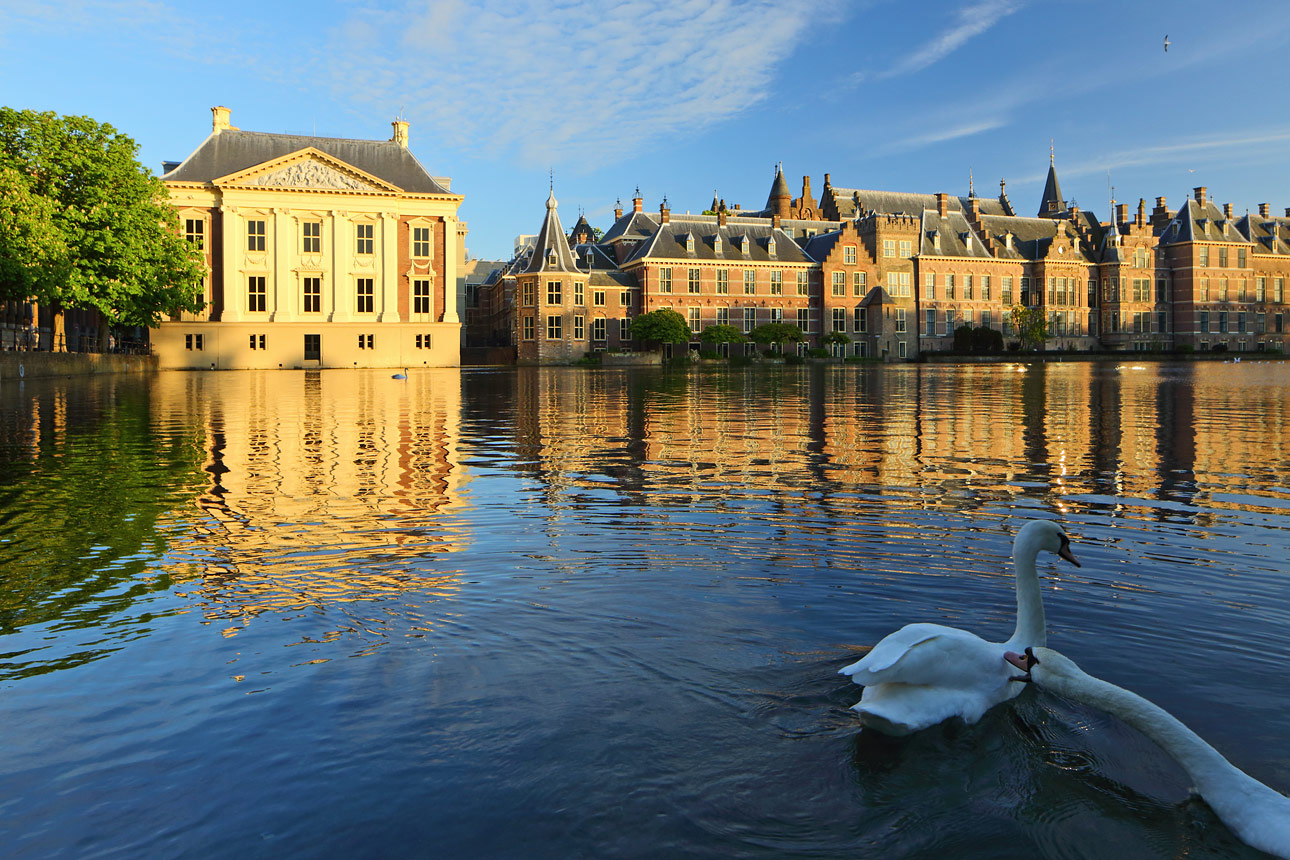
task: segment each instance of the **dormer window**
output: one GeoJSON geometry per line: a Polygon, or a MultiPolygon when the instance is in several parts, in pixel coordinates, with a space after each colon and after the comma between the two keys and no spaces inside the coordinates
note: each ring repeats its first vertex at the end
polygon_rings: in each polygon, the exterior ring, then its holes
{"type": "Polygon", "coordinates": [[[687,253],[693,254],[695,250],[695,241],[692,233],[686,233],[686,249],[687,253]]]}
{"type": "Polygon", "coordinates": [[[713,244],[714,252],[719,256],[722,252],[722,239],[719,234],[714,237],[713,244]]]}
{"type": "Polygon", "coordinates": [[[939,231],[934,230],[930,232],[930,236],[932,243],[934,249],[938,251],[941,250],[941,243],[939,231]]]}
{"type": "Polygon", "coordinates": [[[966,250],[970,253],[973,249],[973,238],[971,233],[964,233],[962,236],[966,250]]]}
{"type": "Polygon", "coordinates": [[[768,239],[767,248],[768,253],[771,257],[776,256],[776,245],[774,236],[773,235],[768,239]]]}
{"type": "Polygon", "coordinates": [[[1010,251],[1013,250],[1013,236],[1010,232],[1005,234],[1004,238],[1005,242],[1005,248],[1010,251]]]}
{"type": "Polygon", "coordinates": [[[750,248],[750,241],[748,236],[744,233],[739,240],[740,248],[742,255],[746,257],[749,256],[750,248]]]}
{"type": "Polygon", "coordinates": [[[548,250],[548,257],[547,261],[548,265],[553,267],[557,265],[557,256],[556,252],[554,248],[548,250]]]}

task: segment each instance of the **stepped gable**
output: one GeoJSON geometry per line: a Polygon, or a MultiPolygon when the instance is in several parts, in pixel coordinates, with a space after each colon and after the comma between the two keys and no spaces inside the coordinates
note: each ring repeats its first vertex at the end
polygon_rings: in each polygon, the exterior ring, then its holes
{"type": "Polygon", "coordinates": [[[406,146],[395,140],[376,141],[265,133],[226,128],[213,133],[184,161],[162,177],[168,182],[207,183],[298,152],[312,148],[386,182],[407,193],[452,194],[447,184],[428,173],[406,146]]]}
{"type": "Polygon", "coordinates": [[[825,261],[841,237],[842,231],[838,229],[811,237],[801,244],[803,252],[813,261],[821,263],[825,261]]]}
{"type": "Polygon", "coordinates": [[[561,226],[557,211],[557,202],[552,189],[546,203],[547,213],[534,245],[534,251],[527,265],[520,274],[552,272],[579,273],[579,268],[561,226]]]}

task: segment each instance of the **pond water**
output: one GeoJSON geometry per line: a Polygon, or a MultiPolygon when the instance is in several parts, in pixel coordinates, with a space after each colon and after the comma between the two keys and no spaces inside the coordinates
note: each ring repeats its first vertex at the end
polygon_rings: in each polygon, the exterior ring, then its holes
{"type": "Polygon", "coordinates": [[[837,671],[902,623],[934,620],[1005,640],[1014,622],[1011,537],[1030,518],[1058,519],[1070,532],[1083,568],[1040,558],[1050,642],[1095,674],[1135,690],[1173,712],[1251,774],[1286,792],[1290,778],[1290,364],[1118,364],[771,368],[750,370],[473,369],[414,372],[407,382],[366,371],[183,373],[2,383],[0,394],[0,844],[6,857],[766,857],[1195,858],[1256,856],[1188,793],[1187,777],[1151,743],[1108,716],[1032,688],[972,726],[951,722],[899,740],[861,731],[850,708],[862,692],[837,671]]]}

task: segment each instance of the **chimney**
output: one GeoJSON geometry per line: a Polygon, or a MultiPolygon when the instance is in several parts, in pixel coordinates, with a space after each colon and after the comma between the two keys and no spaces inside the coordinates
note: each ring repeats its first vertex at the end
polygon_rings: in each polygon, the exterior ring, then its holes
{"type": "Polygon", "coordinates": [[[668,207],[666,197],[664,197],[659,209],[660,215],[660,220],[661,224],[666,224],[670,223],[670,208],[668,207]]]}
{"type": "Polygon", "coordinates": [[[234,130],[230,123],[230,109],[222,106],[211,107],[213,118],[213,126],[212,131],[216,134],[228,130],[234,130]]]}
{"type": "Polygon", "coordinates": [[[1173,215],[1166,207],[1166,197],[1157,197],[1155,200],[1155,207],[1152,213],[1151,222],[1153,229],[1162,229],[1172,219],[1173,215]]]}
{"type": "Polygon", "coordinates": [[[782,218],[778,213],[772,214],[772,225],[773,229],[780,229],[782,222],[782,218]]]}
{"type": "Polygon", "coordinates": [[[1116,224],[1127,224],[1128,220],[1128,208],[1127,204],[1117,204],[1115,208],[1116,216],[1115,220],[1116,224]]]}
{"type": "Polygon", "coordinates": [[[404,120],[396,120],[392,122],[393,132],[392,141],[396,143],[402,148],[407,149],[409,144],[409,123],[404,120]]]}
{"type": "Polygon", "coordinates": [[[942,217],[947,217],[948,213],[948,194],[943,192],[938,192],[935,196],[938,214],[942,217]]]}
{"type": "Polygon", "coordinates": [[[1223,207],[1224,217],[1229,220],[1233,218],[1233,208],[1231,202],[1225,203],[1223,207]]]}
{"type": "Polygon", "coordinates": [[[722,205],[717,212],[718,226],[722,227],[726,226],[728,217],[726,208],[722,205]]]}
{"type": "Polygon", "coordinates": [[[979,210],[979,199],[974,196],[969,198],[968,205],[968,209],[969,221],[974,225],[978,224],[980,215],[979,210]]]}
{"type": "Polygon", "coordinates": [[[620,200],[616,200],[616,206],[614,210],[615,221],[616,221],[622,218],[623,211],[622,206],[620,200]]]}
{"type": "Polygon", "coordinates": [[[633,203],[633,213],[641,213],[643,210],[643,201],[640,192],[638,187],[632,201],[633,203]]]}
{"type": "Polygon", "coordinates": [[[1146,222],[1145,205],[1145,199],[1140,197],[1136,219],[1136,224],[1139,228],[1144,227],[1146,222]]]}
{"type": "Polygon", "coordinates": [[[830,174],[826,172],[824,176],[824,188],[830,188],[831,186],[830,178],[830,174]]]}
{"type": "Polygon", "coordinates": [[[1260,203],[1258,209],[1260,216],[1265,218],[1269,217],[1270,213],[1270,205],[1267,203],[1260,203]]]}
{"type": "Polygon", "coordinates": [[[1196,201],[1202,205],[1205,205],[1207,201],[1207,188],[1203,186],[1194,187],[1194,197],[1196,201]]]}

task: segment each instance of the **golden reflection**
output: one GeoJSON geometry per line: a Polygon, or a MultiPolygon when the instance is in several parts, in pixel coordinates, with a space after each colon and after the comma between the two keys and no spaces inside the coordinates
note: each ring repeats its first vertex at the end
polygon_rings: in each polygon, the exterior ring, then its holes
{"type": "Polygon", "coordinates": [[[403,382],[378,371],[167,373],[156,376],[153,393],[156,420],[195,428],[206,457],[207,484],[197,498],[191,518],[169,549],[177,592],[190,598],[209,623],[221,622],[224,637],[235,636],[258,616],[299,617],[315,613],[337,627],[303,642],[332,641],[350,632],[384,635],[383,605],[410,591],[437,601],[450,598],[460,588],[457,572],[443,573],[432,558],[464,548],[469,537],[460,520],[467,504],[459,452],[461,380],[457,369],[419,371],[403,382]]]}

